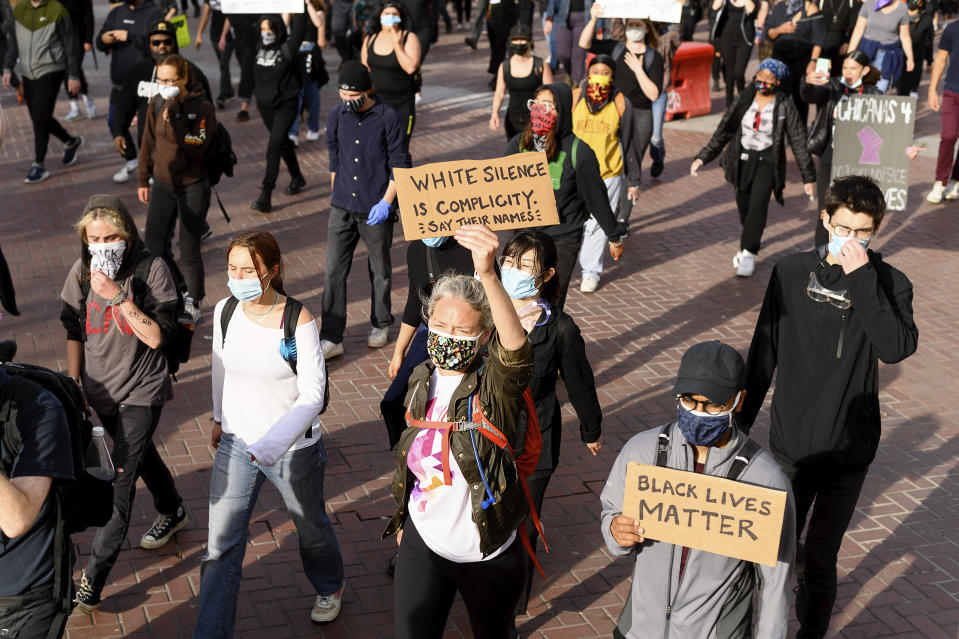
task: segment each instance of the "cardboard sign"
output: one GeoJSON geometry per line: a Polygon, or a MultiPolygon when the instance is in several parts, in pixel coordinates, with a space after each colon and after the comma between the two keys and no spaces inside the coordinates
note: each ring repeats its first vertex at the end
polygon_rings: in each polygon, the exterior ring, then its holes
{"type": "Polygon", "coordinates": [[[409,169],[396,168],[393,172],[405,238],[409,240],[453,235],[460,226],[468,224],[484,224],[495,230],[545,226],[559,223],[549,169],[545,152],[528,152],[486,160],[469,160],[435,163],[409,169]]]}
{"type": "Polygon", "coordinates": [[[887,209],[894,211],[905,210],[908,194],[910,161],[905,151],[912,141],[915,126],[916,98],[878,95],[856,95],[840,101],[834,107],[833,155],[831,173],[831,179],[851,175],[866,175],[876,180],[885,195],[887,209]]]}
{"type": "Polygon", "coordinates": [[[647,18],[653,21],[662,22],[677,23],[681,22],[682,6],[680,0],[600,0],[606,18],[647,18]]]}
{"type": "Polygon", "coordinates": [[[623,504],[623,515],[641,522],[646,538],[698,549],[765,565],[776,566],[778,556],[787,495],[786,491],[771,489],[724,478],[632,462],[627,465],[626,487],[623,504]]]}
{"type": "Polygon", "coordinates": [[[305,9],[305,5],[303,0],[221,0],[221,11],[225,14],[255,14],[260,15],[278,13],[302,13],[305,9]]]}

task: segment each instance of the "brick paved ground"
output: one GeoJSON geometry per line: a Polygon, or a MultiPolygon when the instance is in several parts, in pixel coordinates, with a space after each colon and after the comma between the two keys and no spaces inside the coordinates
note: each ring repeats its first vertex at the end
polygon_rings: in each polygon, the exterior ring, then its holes
{"type": "MultiPolygon", "coordinates": [[[[567,405],[563,460],[549,488],[543,518],[552,552],[543,561],[549,580],[536,585],[528,616],[519,620],[522,635],[549,638],[608,636],[628,594],[630,564],[612,562],[602,546],[598,523],[598,493],[616,453],[631,434],[666,422],[673,410],[668,391],[682,351],[697,340],[720,338],[745,351],[771,265],[778,258],[811,244],[813,210],[799,193],[798,174],[792,165],[785,208],[773,205],[757,276],[747,280],[733,278],[729,260],[737,249],[738,227],[731,191],[714,165],[693,180],[686,175],[692,156],[706,140],[711,121],[702,119],[667,127],[668,162],[661,180],[646,183],[624,260],[609,269],[599,292],[587,298],[572,289],[567,308],[584,330],[605,415],[603,452],[594,459],[578,440],[575,418],[567,405]]],[[[958,637],[959,613],[959,487],[955,288],[958,276],[956,205],[929,206],[922,197],[932,182],[938,116],[922,110],[917,134],[929,137],[931,151],[915,162],[908,212],[892,215],[873,245],[914,280],[920,351],[905,363],[881,369],[884,438],[841,552],[839,594],[831,628],[842,637],[958,637]]],[[[377,352],[365,347],[369,288],[360,247],[350,289],[347,354],[330,364],[333,400],[323,422],[328,453],[327,498],[344,555],[348,584],[340,620],[321,629],[309,624],[310,588],[299,566],[294,529],[274,489],[265,487],[251,523],[237,633],[244,637],[391,637],[392,582],[383,572],[394,545],[378,538],[393,507],[387,486],[393,461],[377,411],[391,347],[377,352]]],[[[141,551],[136,543],[156,513],[141,484],[126,545],[103,595],[107,598],[97,616],[71,619],[68,638],[128,636],[166,638],[189,636],[195,621],[200,559],[205,544],[210,466],[209,340],[212,329],[207,317],[195,341],[195,356],[181,374],[156,439],[185,499],[192,523],[168,546],[156,552],[141,551]]],[[[1,318],[0,337],[18,339],[21,359],[64,369],[64,333],[58,322],[58,291],[79,247],[71,227],[89,193],[108,192],[123,195],[141,226],[147,211],[136,203],[133,186],[115,186],[109,178],[118,167],[103,118],[68,126],[87,137],[78,165],[64,172],[55,168],[59,144],[53,141],[52,178],[41,186],[27,187],[22,182],[33,152],[27,112],[6,92],[0,97],[14,128],[0,156],[0,239],[16,280],[23,316],[1,318]]],[[[223,250],[233,232],[260,227],[276,234],[287,257],[288,289],[318,312],[323,278],[328,197],[326,154],[321,143],[300,144],[300,158],[310,187],[298,198],[278,194],[274,215],[254,215],[246,208],[258,189],[265,138],[261,123],[234,124],[235,102],[224,115],[240,155],[239,175],[220,190],[234,221],[230,226],[211,208],[214,237],[204,245],[211,303],[227,294],[223,250]]],[[[489,131],[484,52],[466,50],[459,35],[443,36],[431,55],[413,148],[415,162],[488,157],[502,152],[504,138],[489,131]]],[[[396,233],[394,307],[400,309],[406,293],[405,246],[396,233]]],[[[107,76],[102,66],[90,76],[101,113],[106,112],[107,76]]],[[[464,610],[457,604],[448,626],[450,637],[469,636],[464,610]]],[[[192,54],[215,80],[211,51],[192,54]]],[[[336,99],[329,87],[321,94],[325,113],[336,99]]],[[[90,535],[80,537],[81,566],[88,552],[90,535]]],[[[755,431],[763,443],[768,433],[761,422],[755,431]]]]}

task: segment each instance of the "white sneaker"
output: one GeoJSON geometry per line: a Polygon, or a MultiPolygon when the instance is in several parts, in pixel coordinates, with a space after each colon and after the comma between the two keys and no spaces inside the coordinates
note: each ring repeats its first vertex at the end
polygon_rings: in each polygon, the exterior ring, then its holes
{"type": "Polygon", "coordinates": [[[950,181],[945,191],[944,196],[946,200],[955,200],[959,199],[959,182],[954,181],[950,181]]]}
{"type": "Polygon", "coordinates": [[[744,251],[745,250],[741,250],[733,257],[732,262],[734,268],[738,268],[741,262],[744,251]]]}
{"type": "Polygon", "coordinates": [[[299,142],[298,137],[298,136],[289,133],[288,137],[295,147],[297,147],[299,142]]]}
{"type": "Polygon", "coordinates": [[[931,192],[925,197],[928,202],[936,204],[941,203],[943,198],[945,189],[944,185],[940,182],[936,181],[931,192]]]}
{"type": "Polygon", "coordinates": [[[741,251],[741,258],[736,270],[736,275],[740,277],[750,277],[754,274],[755,268],[755,261],[757,256],[746,250],[741,251]]]}
{"type": "Polygon", "coordinates": [[[96,105],[93,99],[87,96],[82,96],[82,103],[81,103],[85,110],[87,119],[91,120],[95,118],[97,114],[97,110],[96,105]]]}
{"type": "Polygon", "coordinates": [[[331,595],[325,596],[317,596],[310,617],[312,622],[319,624],[328,623],[336,619],[340,612],[342,595],[345,588],[345,581],[339,590],[331,595]]]}
{"type": "Polygon", "coordinates": [[[134,159],[126,162],[124,166],[113,175],[113,181],[116,183],[123,183],[127,182],[132,174],[136,172],[138,165],[138,159],[134,159]]]}
{"type": "Polygon", "coordinates": [[[329,360],[344,354],[345,351],[342,343],[337,343],[327,340],[321,340],[320,345],[325,360],[329,360]]]}
{"type": "Polygon", "coordinates": [[[81,113],[78,102],[74,100],[70,100],[70,110],[67,115],[62,118],[66,121],[72,121],[81,118],[81,113]]]}
{"type": "Polygon", "coordinates": [[[599,283],[598,279],[590,277],[583,277],[580,288],[580,291],[584,293],[594,293],[598,288],[599,283]]]}
{"type": "Polygon", "coordinates": [[[385,346],[388,342],[388,328],[383,328],[371,327],[371,329],[368,336],[367,343],[370,348],[380,348],[385,346]]]}
{"type": "Polygon", "coordinates": [[[307,141],[316,141],[320,139],[320,132],[318,131],[308,131],[306,138],[307,141]]]}

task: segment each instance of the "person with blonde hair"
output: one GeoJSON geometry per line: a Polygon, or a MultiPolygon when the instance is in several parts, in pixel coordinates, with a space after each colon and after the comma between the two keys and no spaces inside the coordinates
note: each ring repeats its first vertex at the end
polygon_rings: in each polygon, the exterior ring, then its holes
{"type": "Polygon", "coordinates": [[[122,201],[113,195],[94,195],[89,199],[77,227],[81,241],[81,256],[70,269],[61,293],[61,320],[67,332],[66,354],[68,374],[76,381],[114,443],[111,455],[116,468],[113,514],[109,522],[96,532],[75,599],[78,611],[92,613],[99,607],[104,586],[126,538],[138,478],[142,477],[153,497],[159,515],[140,541],[141,548],[154,549],[163,546],[188,520],[172,476],[152,442],[165,403],[173,398],[166,357],[161,347],[175,336],[177,295],[172,276],[166,262],[148,253],[138,235],[136,225],[122,201]]]}
{"type": "Polygon", "coordinates": [[[345,582],[342,555],[325,506],[323,485],[327,458],[318,418],[326,403],[326,369],[315,318],[301,303],[284,293],[282,253],[274,237],[268,232],[252,232],[234,237],[226,251],[229,297],[218,302],[214,311],[212,391],[214,425],[211,442],[216,451],[210,485],[209,536],[202,567],[198,617],[193,637],[205,639],[233,637],[242,569],[250,520],[262,484],[267,480],[279,491],[296,528],[303,569],[316,594],[310,617],[314,623],[329,623],[339,615],[345,582]]]}

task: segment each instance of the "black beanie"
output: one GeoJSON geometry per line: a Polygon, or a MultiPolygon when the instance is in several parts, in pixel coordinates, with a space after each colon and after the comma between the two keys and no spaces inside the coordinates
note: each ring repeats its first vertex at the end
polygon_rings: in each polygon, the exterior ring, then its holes
{"type": "Polygon", "coordinates": [[[339,75],[338,88],[347,91],[354,91],[365,92],[372,88],[371,80],[369,70],[361,62],[354,60],[348,60],[342,64],[339,70],[339,75]]]}
{"type": "Polygon", "coordinates": [[[593,58],[589,63],[587,70],[594,65],[599,64],[603,64],[609,67],[613,72],[614,77],[615,75],[616,63],[612,57],[606,54],[596,54],[593,58]]]}

